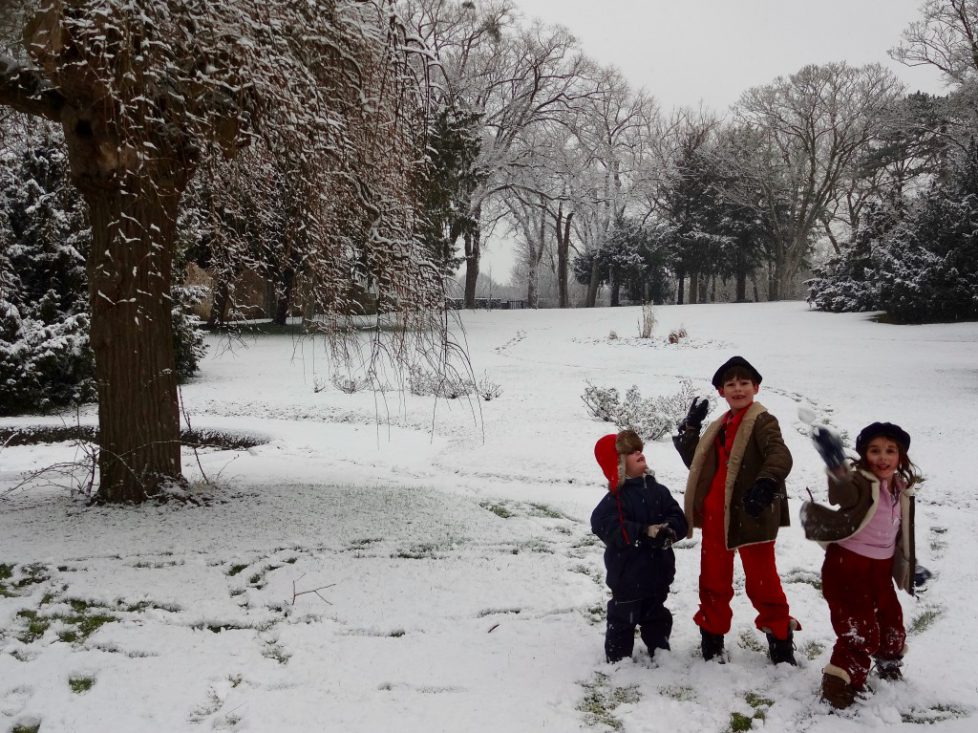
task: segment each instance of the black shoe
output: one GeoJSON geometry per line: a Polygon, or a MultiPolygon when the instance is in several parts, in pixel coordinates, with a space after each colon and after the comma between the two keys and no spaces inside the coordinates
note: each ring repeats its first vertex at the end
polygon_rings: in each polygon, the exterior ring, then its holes
{"type": "Polygon", "coordinates": [[[789,627],[787,639],[777,639],[772,633],[766,633],[769,646],[769,655],[772,662],[776,665],[782,663],[787,663],[791,665],[798,666],[794,656],[793,632],[789,627]]]}
{"type": "Polygon", "coordinates": [[[701,650],[703,659],[708,661],[717,658],[719,663],[725,663],[724,648],[724,636],[708,632],[701,628],[701,650]]]}
{"type": "Polygon", "coordinates": [[[876,658],[877,674],[881,680],[897,681],[904,679],[901,671],[902,663],[902,659],[884,659],[876,658]]]}

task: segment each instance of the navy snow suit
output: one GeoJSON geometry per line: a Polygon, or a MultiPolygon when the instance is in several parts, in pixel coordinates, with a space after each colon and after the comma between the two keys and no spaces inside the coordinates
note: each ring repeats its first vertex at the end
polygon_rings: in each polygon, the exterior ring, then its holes
{"type": "Polygon", "coordinates": [[[655,648],[668,649],[672,625],[672,615],[664,604],[675,574],[675,556],[671,547],[666,547],[662,531],[656,538],[647,537],[647,530],[650,525],[666,523],[679,539],[684,539],[689,528],[683,511],[666,487],[656,481],[652,475],[626,479],[615,494],[608,492],[591,515],[592,530],[606,545],[604,559],[607,572],[607,583],[613,596],[609,602],[605,649],[608,661],[613,662],[632,654],[635,625],[641,626],[641,636],[653,656],[655,648]]]}

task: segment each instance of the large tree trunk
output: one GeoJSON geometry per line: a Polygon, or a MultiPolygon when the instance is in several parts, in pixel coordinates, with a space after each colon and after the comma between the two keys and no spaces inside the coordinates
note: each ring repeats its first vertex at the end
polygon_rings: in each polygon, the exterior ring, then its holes
{"type": "Polygon", "coordinates": [[[109,502],[138,502],[156,494],[165,483],[181,481],[179,416],[171,309],[172,256],[179,191],[167,188],[162,176],[154,181],[128,179],[129,187],[85,185],[85,171],[73,171],[77,180],[81,174],[81,188],[90,207],[93,242],[92,253],[87,264],[91,309],[91,345],[94,353],[99,405],[99,500],[109,502]]]}
{"type": "Polygon", "coordinates": [[[689,304],[701,303],[700,290],[700,279],[699,272],[695,271],[690,273],[689,298],[689,304]]]}
{"type": "Polygon", "coordinates": [[[609,305],[612,307],[620,307],[620,287],[621,289],[620,277],[616,267],[612,267],[610,282],[610,300],[609,305]]]}
{"type": "Polygon", "coordinates": [[[474,308],[476,303],[476,291],[479,273],[481,253],[481,227],[477,224],[472,231],[468,232],[464,235],[465,263],[466,261],[464,299],[464,308],[474,308]]]}
{"type": "Polygon", "coordinates": [[[588,307],[595,307],[598,289],[600,284],[599,279],[599,264],[596,256],[592,261],[590,276],[588,283],[585,306],[588,307]]]}
{"type": "Polygon", "coordinates": [[[676,303],[680,305],[684,304],[684,297],[685,273],[683,270],[679,269],[676,274],[677,280],[677,296],[676,303]]]}
{"type": "Polygon", "coordinates": [[[566,308],[570,307],[568,288],[569,266],[569,242],[571,221],[573,217],[573,211],[563,218],[561,204],[556,219],[557,252],[558,258],[557,269],[558,299],[560,308],[566,308]]]}
{"type": "Polygon", "coordinates": [[[295,279],[295,271],[291,267],[280,274],[278,286],[275,290],[276,301],[273,322],[278,325],[285,326],[291,310],[295,279]]]}
{"type": "Polygon", "coordinates": [[[738,303],[746,302],[746,294],[747,274],[746,270],[738,270],[736,273],[736,286],[735,301],[738,303]]]}

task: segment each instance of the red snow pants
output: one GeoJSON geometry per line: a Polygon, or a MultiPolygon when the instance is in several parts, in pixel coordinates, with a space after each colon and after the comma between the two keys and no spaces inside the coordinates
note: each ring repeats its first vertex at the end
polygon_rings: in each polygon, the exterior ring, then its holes
{"type": "Polygon", "coordinates": [[[872,559],[847,550],[835,544],[829,544],[822,569],[823,594],[829,606],[831,622],[837,637],[830,660],[832,664],[848,672],[853,686],[858,690],[864,687],[873,657],[887,660],[898,659],[903,656],[906,637],[902,612],[891,575],[892,559],[872,559]]]}
{"type": "Polygon", "coordinates": [[[757,612],[755,624],[758,629],[771,633],[779,639],[786,639],[790,627],[801,628],[789,615],[789,608],[776,567],[773,541],[745,546],[735,551],[727,549],[724,532],[724,491],[722,485],[714,484],[704,501],[699,586],[700,608],[694,616],[695,623],[707,632],[722,635],[730,631],[732,616],[730,604],[733,597],[734,554],[739,552],[745,575],[745,589],[748,597],[757,612]]]}

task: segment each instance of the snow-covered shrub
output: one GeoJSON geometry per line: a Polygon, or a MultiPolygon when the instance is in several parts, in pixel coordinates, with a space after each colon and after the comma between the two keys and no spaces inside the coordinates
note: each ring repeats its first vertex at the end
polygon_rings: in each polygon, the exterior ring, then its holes
{"type": "MultiPolygon", "coordinates": [[[[350,376],[334,373],[331,377],[331,382],[335,388],[346,394],[355,394],[369,387],[371,380],[367,377],[362,377],[350,376]]],[[[321,391],[320,388],[315,391],[321,391]]]]}
{"type": "Polygon", "coordinates": [[[179,381],[183,382],[192,377],[198,370],[199,361],[206,353],[207,348],[200,328],[201,321],[192,308],[204,300],[207,294],[207,288],[180,286],[174,288],[174,306],[171,310],[176,366],[179,381]]]}
{"type": "Polygon", "coordinates": [[[486,401],[490,401],[501,396],[502,392],[501,386],[494,382],[486,375],[476,384],[476,390],[481,398],[486,401]]]}
{"type": "MultiPolygon", "coordinates": [[[[632,429],[645,440],[656,440],[671,432],[685,416],[690,403],[697,393],[688,379],[682,379],[679,392],[669,395],[643,398],[637,386],[632,385],[622,398],[617,389],[597,387],[589,383],[582,397],[588,413],[600,420],[613,423],[618,430],[632,429]]],[[[712,396],[707,396],[712,408],[715,400],[712,396]]]]}
{"type": "Polygon", "coordinates": [[[471,394],[476,391],[475,383],[464,374],[431,371],[416,365],[411,365],[408,371],[408,386],[411,393],[418,396],[434,396],[449,399],[454,399],[471,394]]]}
{"type": "Polygon", "coordinates": [[[688,334],[685,328],[681,326],[682,327],[670,331],[667,338],[668,343],[673,344],[678,344],[687,338],[688,334]]]}

